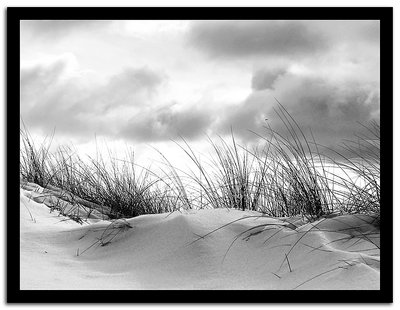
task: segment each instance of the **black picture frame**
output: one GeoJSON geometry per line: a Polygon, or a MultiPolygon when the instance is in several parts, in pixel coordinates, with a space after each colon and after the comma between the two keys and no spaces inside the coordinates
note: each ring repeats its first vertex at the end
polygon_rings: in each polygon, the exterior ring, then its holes
{"type": "Polygon", "coordinates": [[[7,230],[7,267],[6,294],[8,303],[389,303],[393,302],[393,202],[392,198],[393,154],[393,8],[389,7],[255,7],[123,7],[104,8],[82,7],[77,8],[67,7],[8,7],[6,12],[7,20],[7,107],[6,111],[7,123],[7,230]],[[381,224],[381,277],[380,290],[366,291],[288,291],[231,291],[227,290],[217,291],[164,290],[150,291],[108,290],[94,291],[70,291],[20,290],[19,250],[19,210],[13,202],[19,191],[19,146],[20,54],[20,20],[32,20],[83,19],[87,20],[160,19],[176,20],[183,19],[260,19],[345,20],[379,20],[381,44],[380,71],[381,133],[381,174],[382,201],[381,224]]]}

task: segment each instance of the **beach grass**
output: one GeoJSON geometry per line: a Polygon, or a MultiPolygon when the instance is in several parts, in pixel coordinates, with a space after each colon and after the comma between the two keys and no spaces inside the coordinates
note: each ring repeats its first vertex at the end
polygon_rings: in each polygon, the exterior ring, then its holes
{"type": "Polygon", "coordinates": [[[38,184],[44,188],[53,186],[94,204],[104,207],[108,217],[116,219],[186,209],[217,208],[230,208],[257,211],[272,217],[287,217],[299,215],[311,221],[333,213],[355,213],[380,214],[380,125],[376,122],[359,126],[365,132],[355,136],[353,140],[346,140],[340,147],[333,149],[322,146],[315,139],[312,133],[307,134],[279,101],[275,113],[283,125],[284,130],[278,131],[266,124],[263,134],[253,132],[261,142],[258,146],[250,149],[238,143],[232,129],[229,139],[219,138],[215,140],[207,137],[212,149],[208,162],[201,161],[196,152],[184,138],[175,142],[195,166],[194,170],[185,171],[172,165],[166,156],[160,152],[163,162],[157,173],[150,167],[142,167],[136,163],[133,150],[127,150],[126,154],[113,154],[109,149],[107,158],[97,152],[96,156],[82,159],[71,146],[59,146],[55,152],[50,152],[54,134],[36,146],[23,121],[20,133],[20,179],[38,184]]]}

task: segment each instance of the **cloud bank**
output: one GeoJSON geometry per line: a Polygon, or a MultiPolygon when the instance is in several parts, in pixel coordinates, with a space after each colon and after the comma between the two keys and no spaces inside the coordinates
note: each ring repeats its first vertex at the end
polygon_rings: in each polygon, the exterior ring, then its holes
{"type": "Polygon", "coordinates": [[[279,105],[276,100],[282,104],[308,134],[310,129],[319,142],[327,146],[332,147],[356,133],[361,129],[360,123],[365,124],[372,120],[380,120],[379,84],[374,83],[368,84],[361,84],[356,81],[348,81],[340,86],[322,77],[304,77],[288,73],[280,76],[272,83],[274,88],[256,89],[242,102],[229,112],[219,124],[218,131],[229,132],[231,125],[243,141],[250,141],[256,138],[249,130],[262,132],[262,126],[271,125],[275,130],[286,131],[276,111],[279,105]]]}
{"type": "Polygon", "coordinates": [[[205,21],[194,23],[191,28],[189,35],[189,42],[213,56],[228,57],[241,57],[245,55],[274,56],[284,55],[288,56],[293,55],[303,55],[309,53],[313,53],[327,48],[327,42],[321,34],[305,26],[302,22],[293,21],[205,21]]]}
{"type": "Polygon", "coordinates": [[[113,21],[101,20],[22,20],[21,23],[21,30],[23,34],[28,34],[32,37],[36,39],[53,40],[61,40],[65,39],[65,36],[78,32],[93,31],[99,31],[106,28],[113,21]]]}
{"type": "Polygon", "coordinates": [[[163,85],[168,82],[168,77],[148,68],[128,68],[118,74],[112,76],[103,84],[85,84],[84,81],[89,77],[68,77],[69,58],[65,57],[45,65],[39,65],[21,70],[21,115],[25,122],[44,133],[48,133],[55,129],[58,134],[79,137],[83,139],[90,139],[95,133],[119,139],[126,139],[136,142],[147,142],[167,140],[180,137],[195,138],[207,131],[213,119],[209,112],[196,107],[180,107],[176,102],[164,103],[161,98],[163,85]]]}
{"type": "Polygon", "coordinates": [[[359,124],[380,118],[380,77],[379,21],[271,21],[185,21],[185,27],[167,27],[161,32],[158,24],[143,31],[138,23],[131,24],[128,32],[118,31],[128,26],[117,22],[75,21],[27,21],[22,24],[22,46],[32,52],[23,52],[21,74],[21,116],[28,125],[46,135],[55,128],[58,134],[80,140],[91,139],[94,134],[137,142],[162,142],[182,136],[189,140],[200,140],[206,134],[229,134],[231,127],[242,142],[254,142],[258,138],[249,131],[261,132],[267,123],[276,129],[284,129],[274,110],[278,105],[275,99],[279,100],[306,131],[310,128],[320,143],[331,146],[351,136],[361,128],[359,124]],[[46,61],[39,61],[43,55],[50,55],[46,61]]]}
{"type": "Polygon", "coordinates": [[[260,132],[267,123],[277,130],[283,130],[284,126],[274,110],[278,107],[276,100],[283,104],[295,119],[307,131],[311,128],[318,141],[327,146],[334,146],[343,140],[351,137],[362,128],[359,123],[365,124],[372,120],[380,120],[379,69],[379,22],[373,21],[203,21],[194,23],[190,29],[188,41],[190,45],[199,49],[204,55],[219,63],[233,63],[238,66],[251,61],[253,72],[248,96],[223,113],[216,126],[215,131],[229,133],[231,126],[244,142],[251,142],[257,138],[250,131],[260,132]]]}

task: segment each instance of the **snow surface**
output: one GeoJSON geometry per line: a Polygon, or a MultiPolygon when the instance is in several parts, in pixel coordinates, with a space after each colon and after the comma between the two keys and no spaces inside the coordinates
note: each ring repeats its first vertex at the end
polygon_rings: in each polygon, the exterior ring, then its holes
{"type": "MultiPolygon", "coordinates": [[[[81,224],[63,215],[57,209],[49,207],[43,199],[43,189],[36,185],[29,184],[20,189],[20,288],[24,290],[45,289],[77,290],[82,289],[246,289],[281,290],[304,289],[375,290],[380,288],[380,233],[375,217],[358,215],[339,216],[320,219],[312,224],[300,218],[272,218],[264,216],[257,212],[222,209],[194,210],[153,215],[148,215],[114,221],[104,220],[96,214],[81,224]]],[[[65,201],[66,210],[74,208],[65,201]]],[[[51,193],[45,196],[51,200],[60,197],[51,197],[51,193]]]]}

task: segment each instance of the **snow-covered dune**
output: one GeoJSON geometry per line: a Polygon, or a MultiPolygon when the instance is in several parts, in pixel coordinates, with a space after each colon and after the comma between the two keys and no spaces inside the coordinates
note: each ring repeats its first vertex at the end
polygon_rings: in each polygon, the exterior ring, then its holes
{"type": "Polygon", "coordinates": [[[114,221],[103,220],[97,215],[80,224],[60,214],[37,198],[35,186],[25,187],[20,190],[20,247],[21,289],[121,289],[288,289],[380,289],[380,271],[379,228],[373,216],[350,215],[325,218],[308,224],[300,218],[275,219],[263,216],[256,212],[221,209],[195,210],[153,215],[148,215],[114,221]]]}

